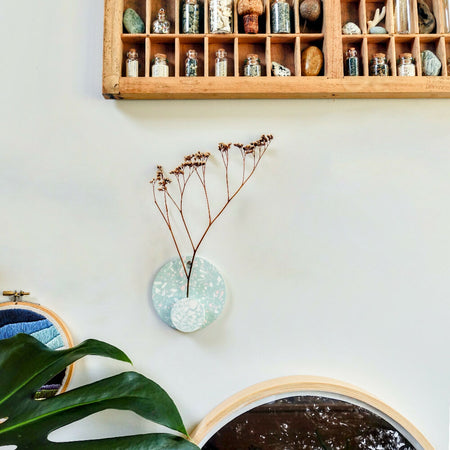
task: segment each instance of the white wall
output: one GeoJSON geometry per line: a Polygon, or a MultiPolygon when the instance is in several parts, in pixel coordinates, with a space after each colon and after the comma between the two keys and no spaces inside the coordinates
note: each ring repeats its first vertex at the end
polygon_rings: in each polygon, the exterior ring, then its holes
{"type": "MultiPolygon", "coordinates": [[[[99,0],[24,2],[3,2],[0,22],[2,65],[0,196],[1,221],[0,246],[0,289],[29,289],[41,303],[55,310],[68,324],[76,342],[92,336],[120,346],[133,360],[137,370],[161,383],[175,399],[188,426],[193,428],[211,408],[238,390],[263,380],[294,373],[330,376],[359,386],[378,396],[412,421],[438,449],[448,448],[450,376],[448,351],[449,295],[449,100],[251,101],[105,101],[101,96],[103,2],[99,0]],[[216,264],[226,279],[230,294],[225,314],[214,325],[193,335],[182,335],[166,327],[156,316],[150,303],[151,281],[159,267],[176,254],[152,203],[149,181],[158,162],[172,168],[187,152],[215,149],[217,141],[250,141],[265,132],[274,134],[276,140],[254,179],[212,231],[200,253],[216,264]]],[[[107,413],[70,428],[58,436],[73,439],[148,430],[146,422],[125,413],[107,413]]],[[[73,386],[128,368],[124,365],[93,358],[77,365],[73,386]]]]}

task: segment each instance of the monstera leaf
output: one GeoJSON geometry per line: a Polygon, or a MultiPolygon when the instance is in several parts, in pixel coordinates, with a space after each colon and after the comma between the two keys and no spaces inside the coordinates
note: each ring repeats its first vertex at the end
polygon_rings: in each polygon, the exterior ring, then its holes
{"type": "Polygon", "coordinates": [[[16,445],[18,450],[97,450],[110,449],[198,450],[197,446],[180,436],[165,433],[149,434],[83,441],[61,443],[48,441],[48,436],[52,431],[97,412],[107,409],[131,410],[143,417],[187,436],[187,432],[177,409],[170,397],[159,385],[135,372],[126,372],[72,390],[45,400],[36,400],[33,395],[40,387],[66,367],[86,355],[99,355],[123,361],[130,362],[127,356],[117,348],[98,340],[88,340],[71,349],[55,351],[51,350],[31,336],[20,334],[14,337],[0,341],[0,423],[0,445],[16,445]]]}

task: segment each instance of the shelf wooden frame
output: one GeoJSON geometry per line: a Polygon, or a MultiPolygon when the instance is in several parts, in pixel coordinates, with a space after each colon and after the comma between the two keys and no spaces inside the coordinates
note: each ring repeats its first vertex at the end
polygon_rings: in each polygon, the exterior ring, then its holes
{"type": "Polygon", "coordinates": [[[291,34],[272,34],[270,27],[270,0],[264,0],[265,12],[260,19],[260,33],[253,35],[243,34],[241,18],[234,3],[234,34],[213,34],[208,32],[208,0],[199,0],[203,9],[202,34],[182,34],[179,13],[181,0],[105,0],[103,75],[103,94],[105,98],[120,99],[180,99],[235,98],[450,98],[450,74],[447,70],[447,62],[450,57],[450,34],[444,33],[444,12],[440,0],[426,0],[436,17],[437,26],[433,34],[419,34],[416,2],[413,0],[412,34],[395,34],[393,0],[323,0],[323,12],[318,26],[306,30],[299,13],[299,4],[304,0],[291,0],[293,18],[291,34]],[[319,76],[313,77],[301,74],[301,52],[310,45],[319,46],[324,53],[324,66],[319,76]],[[126,34],[123,28],[123,11],[129,7],[135,9],[145,21],[145,34],[126,34]],[[420,62],[420,52],[426,49],[432,50],[442,62],[441,74],[437,76],[423,76],[420,62]],[[355,77],[344,76],[344,53],[348,47],[357,47],[361,60],[361,76],[355,77]],[[380,51],[386,53],[391,71],[390,77],[369,77],[369,66],[372,55],[380,51]],[[396,65],[399,53],[411,52],[416,61],[417,77],[398,77],[396,65]],[[168,54],[170,76],[166,78],[154,78],[150,77],[152,57],[159,52],[168,54]],[[389,32],[385,35],[367,34],[367,20],[372,19],[375,9],[386,5],[386,17],[381,23],[389,32]],[[171,34],[151,34],[151,25],[160,6],[165,6],[171,25],[171,34]],[[262,64],[262,77],[243,77],[243,64],[247,54],[257,52],[262,64]],[[195,48],[199,55],[199,77],[184,77],[184,59],[187,48],[195,48]],[[139,77],[129,78],[125,76],[126,52],[133,47],[138,50],[140,64],[139,77]],[[214,59],[217,48],[226,48],[229,60],[227,77],[214,77],[214,59]],[[274,77],[271,73],[272,60],[291,68],[292,77],[274,77]],[[350,20],[358,24],[363,32],[359,35],[342,35],[342,25],[350,20]]]}

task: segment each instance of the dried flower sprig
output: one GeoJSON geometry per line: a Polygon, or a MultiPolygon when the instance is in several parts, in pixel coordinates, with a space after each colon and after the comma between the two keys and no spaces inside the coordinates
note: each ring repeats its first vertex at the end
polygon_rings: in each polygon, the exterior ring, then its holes
{"type": "Polygon", "coordinates": [[[162,166],[157,166],[156,177],[150,181],[153,187],[154,202],[168,228],[184,271],[187,281],[186,296],[189,297],[189,287],[195,258],[200,246],[209,230],[231,201],[237,195],[253,174],[258,166],[260,161],[273,139],[273,135],[263,135],[257,140],[247,145],[238,143],[232,144],[219,143],[218,148],[225,171],[226,201],[216,213],[212,213],[206,179],[206,165],[211,155],[207,152],[198,152],[185,156],[184,161],[168,173],[175,178],[177,188],[174,193],[169,187],[173,180],[166,175],[162,166]],[[200,183],[204,194],[208,219],[205,227],[198,241],[194,241],[185,217],[184,204],[187,185],[193,179],[197,179],[200,183]],[[181,254],[180,245],[174,233],[170,213],[173,208],[180,218],[192,251],[192,256],[186,264],[181,254]],[[242,161],[242,174],[239,185],[233,190],[230,185],[230,150],[233,146],[239,150],[242,161]]]}

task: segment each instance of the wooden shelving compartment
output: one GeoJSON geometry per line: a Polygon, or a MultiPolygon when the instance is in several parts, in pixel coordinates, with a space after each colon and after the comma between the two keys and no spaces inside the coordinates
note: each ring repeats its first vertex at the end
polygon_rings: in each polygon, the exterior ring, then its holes
{"type": "Polygon", "coordinates": [[[271,34],[270,0],[264,0],[264,12],[259,21],[259,34],[244,34],[242,19],[237,13],[236,0],[234,4],[234,34],[209,34],[208,0],[199,0],[202,12],[200,34],[181,34],[180,4],[182,0],[105,0],[104,56],[103,67],[103,94],[106,98],[153,99],[256,98],[450,98],[450,74],[447,70],[447,62],[450,57],[450,34],[444,32],[444,12],[440,0],[425,0],[436,17],[436,28],[432,34],[419,34],[417,0],[413,0],[411,34],[399,34],[395,33],[394,0],[322,0],[322,15],[316,23],[305,23],[299,13],[299,4],[304,0],[288,0],[291,6],[291,34],[271,34]],[[324,54],[324,65],[318,76],[305,76],[301,69],[301,53],[310,45],[318,46],[324,54]],[[126,8],[134,8],[145,22],[145,34],[127,34],[123,27],[123,13],[126,8]],[[442,68],[439,76],[423,76],[420,55],[423,50],[431,50],[441,60],[442,68]],[[376,52],[386,53],[390,69],[390,77],[373,77],[369,75],[370,60],[376,52]],[[413,77],[397,77],[397,58],[404,52],[412,53],[415,58],[417,75],[413,77]],[[355,47],[360,57],[360,77],[344,76],[344,53],[350,47],[355,47]],[[169,63],[169,78],[151,78],[151,64],[156,53],[166,53],[169,63]],[[244,61],[249,53],[258,53],[263,71],[261,77],[243,77],[244,61]],[[367,21],[372,19],[376,9],[386,6],[386,15],[381,24],[389,33],[381,35],[368,34],[367,21]],[[184,77],[184,60],[188,49],[197,49],[199,62],[198,77],[184,77]],[[165,7],[167,17],[171,24],[170,34],[152,34],[152,24],[160,7],[165,7]],[[139,52],[139,77],[129,78],[125,76],[126,53],[132,47],[139,52]],[[215,52],[222,47],[228,52],[228,77],[214,77],[215,52]],[[270,73],[273,60],[291,69],[291,77],[275,77],[270,73]],[[363,32],[358,35],[342,35],[342,26],[349,21],[356,23],[363,32]]]}

